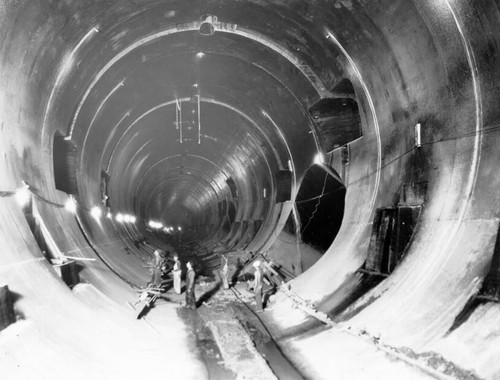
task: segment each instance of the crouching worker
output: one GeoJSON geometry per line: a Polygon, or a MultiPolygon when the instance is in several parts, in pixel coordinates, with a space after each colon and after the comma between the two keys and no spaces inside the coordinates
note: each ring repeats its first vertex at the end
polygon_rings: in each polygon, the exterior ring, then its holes
{"type": "Polygon", "coordinates": [[[187,269],[186,280],[186,308],[196,309],[195,286],[195,278],[196,274],[194,270],[191,262],[189,261],[186,265],[187,269]]]}

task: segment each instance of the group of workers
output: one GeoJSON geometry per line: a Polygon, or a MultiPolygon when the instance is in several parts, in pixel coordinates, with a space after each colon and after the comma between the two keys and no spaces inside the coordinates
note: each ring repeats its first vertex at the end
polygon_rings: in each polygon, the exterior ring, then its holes
{"type": "MultiPolygon", "coordinates": [[[[257,260],[252,264],[255,269],[253,283],[249,284],[248,288],[253,290],[255,294],[256,306],[257,311],[263,311],[263,272],[261,266],[261,261],[257,260]]],[[[221,271],[220,271],[223,289],[229,289],[228,272],[229,271],[228,264],[228,260],[226,255],[222,254],[221,257],[221,271]]]]}
{"type": "MultiPolygon", "coordinates": [[[[196,299],[194,291],[196,274],[194,270],[192,262],[188,261],[186,265],[187,270],[186,275],[186,288],[185,292],[186,298],[186,308],[196,309],[196,299]]],[[[159,286],[162,280],[162,276],[168,272],[166,258],[162,257],[160,250],[154,250],[153,277],[151,283],[155,286],[159,286]]],[[[179,295],[182,294],[181,281],[182,270],[181,267],[181,263],[177,255],[173,256],[174,263],[171,269],[173,277],[173,282],[174,292],[179,295]]]]}
{"type": "MultiPolygon", "coordinates": [[[[171,269],[173,280],[173,287],[176,294],[182,294],[181,283],[181,278],[182,272],[181,263],[176,253],[173,257],[174,262],[172,266],[167,265],[166,255],[159,250],[154,250],[153,276],[151,283],[154,286],[160,286],[162,281],[162,276],[166,274],[171,269]]],[[[255,295],[256,305],[257,311],[263,311],[263,273],[260,260],[256,260],[252,264],[255,270],[253,283],[249,284],[249,289],[253,288],[255,295]]],[[[185,291],[186,303],[185,308],[196,309],[195,284],[196,273],[195,273],[192,262],[188,261],[186,265],[187,270],[186,275],[186,287],[185,291]]],[[[222,253],[221,258],[220,275],[223,289],[229,289],[229,270],[228,259],[226,255],[222,253]]]]}

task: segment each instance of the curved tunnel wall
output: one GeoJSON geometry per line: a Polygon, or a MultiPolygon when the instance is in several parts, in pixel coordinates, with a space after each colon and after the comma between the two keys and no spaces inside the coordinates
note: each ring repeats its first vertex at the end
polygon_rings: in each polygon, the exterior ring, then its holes
{"type": "MultiPolygon", "coordinates": [[[[270,142],[260,139],[264,155],[258,155],[237,185],[240,194],[255,194],[248,177],[273,182],[262,161],[267,159],[271,172],[285,168],[287,159],[293,160],[296,189],[318,150],[306,110],[342,78],[349,78],[356,90],[364,137],[350,144],[350,160],[344,181],[347,189],[343,224],[336,240],[317,265],[296,279],[292,286],[302,296],[327,309],[341,301],[366,257],[375,208],[393,206],[403,184],[427,182],[426,202],[410,246],[397,270],[338,317],[351,327],[366,329],[392,344],[424,349],[437,346],[469,298],[478,290],[488,270],[498,229],[498,177],[494,171],[499,160],[497,133],[486,133],[498,124],[498,52],[500,12],[496,3],[445,2],[338,1],[333,4],[223,3],[189,8],[181,2],[152,2],[147,6],[115,2],[104,11],[98,2],[10,2],[1,9],[2,60],[1,97],[2,141],[1,190],[16,190],[24,179],[34,192],[61,206],[67,196],[54,188],[52,161],[52,137],[56,130],[70,132],[82,155],[79,181],[80,203],[90,207],[101,202],[99,191],[100,174],[129,120],[160,103],[161,97],[190,96],[194,82],[199,80],[201,95],[235,106],[265,130],[270,142]],[[134,72],[144,63],[154,65],[162,61],[147,44],[109,69],[82,104],[82,99],[96,75],[112,57],[144,36],[179,25],[192,25],[201,14],[213,11],[225,22],[264,37],[297,54],[295,65],[265,45],[230,33],[211,43],[188,31],[168,36],[182,53],[195,53],[191,46],[207,48],[207,58],[213,54],[213,67],[227,67],[227,76],[194,73],[192,78],[174,77],[163,83],[152,78],[134,72]],[[422,147],[414,147],[414,125],[422,124],[422,147]],[[191,40],[183,45],[178,37],[183,33],[191,33],[191,40]],[[132,83],[144,99],[125,89],[132,83]],[[238,80],[241,67],[253,74],[238,80]],[[220,57],[223,51],[230,51],[233,57],[220,57]],[[242,62],[254,55],[251,66],[242,62]],[[310,73],[306,81],[304,65],[310,73]],[[87,138],[87,125],[93,125],[87,138]],[[162,88],[162,84],[179,82],[162,88]]],[[[28,319],[38,320],[33,311],[49,300],[39,289],[61,293],[61,304],[73,297],[54,277],[35,243],[18,205],[12,197],[2,197],[2,273],[4,280],[25,297],[18,305],[28,319]]],[[[36,203],[59,251],[98,258],[96,252],[120,275],[133,283],[144,283],[148,277],[139,255],[124,254],[124,246],[130,246],[122,227],[104,218],[100,225],[91,222],[87,209],[79,212],[95,248],[90,248],[74,218],[59,207],[43,201],[36,203]]],[[[134,155],[148,141],[139,139],[116,152],[124,158],[116,167],[125,173],[130,162],[139,173],[149,156],[134,155]]],[[[106,294],[120,287],[120,282],[101,275],[106,266],[86,267],[86,277],[106,294]]],[[[122,182],[111,182],[110,188],[120,207],[135,213],[131,188],[122,182]]],[[[458,357],[443,349],[444,354],[488,378],[499,369],[458,357]]],[[[291,207],[289,203],[273,207],[265,223],[283,225],[291,207]]],[[[493,318],[470,325],[470,330],[496,331],[493,318]]],[[[270,228],[253,247],[269,247],[277,231],[270,228]]],[[[340,171],[340,153],[334,150],[329,161],[340,171]]],[[[222,165],[228,172],[236,169],[224,156],[222,165]]],[[[164,73],[175,73],[182,60],[164,73]]],[[[467,342],[473,350],[484,342],[467,342]]],[[[492,347],[481,354],[486,357],[495,351],[492,347]]],[[[249,215],[251,206],[238,211],[249,215]]],[[[228,158],[251,157],[240,153],[228,158]]],[[[243,121],[238,126],[244,131],[247,127],[243,121]]],[[[492,305],[489,313],[500,313],[492,305]]],[[[50,322],[46,330],[58,328],[50,322]]]]}

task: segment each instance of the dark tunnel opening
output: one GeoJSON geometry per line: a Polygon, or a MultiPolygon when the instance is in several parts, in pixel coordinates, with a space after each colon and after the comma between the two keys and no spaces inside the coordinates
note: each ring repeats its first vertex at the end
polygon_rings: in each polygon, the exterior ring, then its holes
{"type": "Polygon", "coordinates": [[[341,226],[344,212],[345,193],[346,191],[344,184],[339,180],[340,178],[333,168],[326,169],[321,165],[313,165],[306,173],[300,187],[295,201],[300,219],[300,229],[301,239],[307,244],[311,245],[322,253],[326,252],[333,242],[341,226]]]}

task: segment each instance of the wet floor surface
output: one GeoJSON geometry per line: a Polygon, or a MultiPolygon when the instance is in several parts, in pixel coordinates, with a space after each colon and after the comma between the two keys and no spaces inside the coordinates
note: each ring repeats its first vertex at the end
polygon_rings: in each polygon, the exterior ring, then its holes
{"type": "MultiPolygon", "coordinates": [[[[254,306],[248,304],[251,299],[247,297],[244,303],[242,298],[237,296],[228,290],[215,291],[209,286],[198,290],[198,299],[202,301],[197,310],[186,309],[182,307],[178,309],[178,314],[192,333],[201,360],[205,363],[210,379],[228,379],[245,378],[299,380],[304,378],[286,358],[281,352],[264,325],[260,317],[262,314],[257,313],[253,310],[254,306]],[[210,297],[203,296],[210,293],[210,297]]],[[[180,296],[176,296],[178,300],[180,296]]]]}
{"type": "Polygon", "coordinates": [[[193,335],[200,359],[204,362],[208,373],[209,379],[217,380],[220,379],[236,379],[236,374],[224,366],[224,362],[219,348],[210,329],[206,325],[205,321],[200,316],[198,311],[185,308],[179,308],[177,312],[179,316],[189,328],[193,335]]]}
{"type": "Polygon", "coordinates": [[[303,380],[304,378],[288,359],[284,356],[276,343],[271,336],[263,322],[255,312],[242,303],[233,302],[232,307],[237,317],[251,337],[259,352],[264,357],[274,373],[279,379],[294,380],[303,380]]]}

